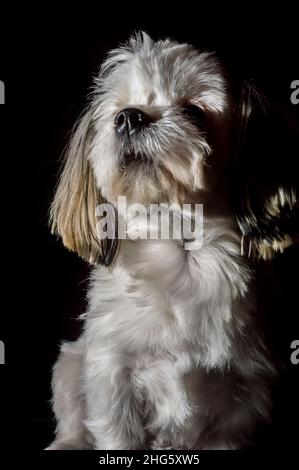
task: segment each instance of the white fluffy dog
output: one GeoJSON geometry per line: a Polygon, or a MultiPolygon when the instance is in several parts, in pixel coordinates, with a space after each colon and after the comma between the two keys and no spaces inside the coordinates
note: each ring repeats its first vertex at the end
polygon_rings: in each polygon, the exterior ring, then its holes
{"type": "Polygon", "coordinates": [[[221,449],[240,448],[251,444],[257,424],[269,419],[271,408],[270,385],[275,372],[258,324],[251,270],[241,252],[241,234],[228,192],[235,133],[235,105],[228,78],[213,54],[197,51],[189,45],[166,40],[154,42],[145,33],[130,39],[128,44],[110,53],[96,81],[90,101],[74,132],[52,207],[53,230],[61,236],[65,246],[96,266],[92,272],[84,330],[77,342],[63,344],[53,375],[53,407],[57,422],[56,438],[48,449],[221,449]],[[117,207],[118,196],[126,196],[128,203],[141,203],[146,206],[152,203],[202,203],[204,208],[203,246],[196,250],[185,250],[181,240],[133,240],[134,217],[129,220],[126,240],[101,238],[98,234],[96,208],[104,200],[117,207]]]}

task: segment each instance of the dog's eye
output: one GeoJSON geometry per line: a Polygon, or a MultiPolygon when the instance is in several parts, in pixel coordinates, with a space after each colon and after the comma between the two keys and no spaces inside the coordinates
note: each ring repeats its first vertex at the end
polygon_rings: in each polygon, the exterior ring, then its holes
{"type": "Polygon", "coordinates": [[[205,113],[203,109],[195,105],[191,104],[187,105],[186,104],[183,108],[183,114],[191,120],[196,124],[201,124],[205,117],[205,113]]]}

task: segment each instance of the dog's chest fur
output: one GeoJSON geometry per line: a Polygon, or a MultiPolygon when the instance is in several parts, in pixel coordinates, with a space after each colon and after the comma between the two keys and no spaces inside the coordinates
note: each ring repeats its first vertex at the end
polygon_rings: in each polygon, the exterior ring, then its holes
{"type": "MultiPolygon", "coordinates": [[[[196,414],[198,404],[203,405],[203,391],[200,385],[206,382],[211,384],[211,390],[218,389],[218,379],[223,382],[224,378],[211,370],[221,371],[229,366],[238,352],[236,335],[241,334],[245,324],[248,328],[250,306],[241,305],[241,300],[245,295],[249,278],[248,270],[238,256],[238,237],[225,220],[210,224],[210,230],[206,231],[203,248],[195,252],[186,252],[178,241],[160,241],[142,240],[123,243],[116,266],[111,270],[101,267],[94,269],[89,296],[89,307],[86,317],[85,333],[88,382],[103,371],[112,370],[129,377],[138,398],[146,408],[152,431],[162,426],[166,411],[171,412],[173,406],[177,409],[177,419],[182,423],[196,414]],[[165,410],[158,412],[157,407],[162,407],[165,402],[165,410]]],[[[224,396],[229,392],[225,387],[224,396]]]]}
{"type": "Polygon", "coordinates": [[[187,352],[197,363],[210,367],[223,365],[231,359],[232,331],[235,327],[242,329],[247,318],[248,307],[240,306],[240,299],[245,296],[249,281],[248,269],[238,256],[239,245],[238,236],[230,228],[227,221],[222,221],[222,227],[217,220],[217,231],[210,222],[210,231],[205,236],[202,250],[187,252],[177,240],[150,240],[124,241],[116,265],[112,270],[101,267],[94,269],[89,296],[89,307],[87,315],[86,328],[90,336],[94,338],[96,348],[103,346],[107,350],[120,350],[123,355],[140,357],[143,353],[152,355],[176,358],[181,352],[187,352]]]}

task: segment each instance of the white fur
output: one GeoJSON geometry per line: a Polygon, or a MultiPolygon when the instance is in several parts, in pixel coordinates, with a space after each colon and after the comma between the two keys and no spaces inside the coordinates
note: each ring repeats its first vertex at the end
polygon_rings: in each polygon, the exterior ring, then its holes
{"type": "MultiPolygon", "coordinates": [[[[125,178],[131,181],[129,199],[135,201],[157,202],[167,193],[172,203],[176,188],[169,187],[158,171],[163,164],[178,184],[183,185],[186,195],[205,204],[204,242],[201,250],[185,251],[180,240],[129,240],[122,241],[115,263],[111,267],[95,266],[91,278],[84,330],[78,342],[64,344],[53,374],[53,407],[57,420],[57,436],[50,449],[72,448],[117,449],[165,448],[184,449],[210,449],[239,448],[250,444],[257,422],[268,419],[271,407],[269,382],[274,372],[257,324],[254,294],[251,284],[252,273],[240,253],[240,236],[227,201],[219,200],[215,187],[204,176],[205,169],[212,167],[217,150],[210,145],[205,134],[198,131],[180,114],[180,104],[187,101],[202,106],[212,118],[221,121],[221,129],[227,129],[230,115],[228,85],[214,56],[196,51],[188,45],[179,45],[168,40],[155,43],[145,34],[142,38],[132,39],[129,45],[110,54],[96,83],[90,109],[95,129],[89,155],[99,190],[108,201],[116,202],[115,181],[120,182],[120,192],[125,178]],[[117,164],[118,144],[113,125],[113,117],[125,106],[137,106],[157,118],[148,135],[134,144],[150,157],[157,179],[141,168],[133,175],[120,175],[117,164]]],[[[227,145],[220,145],[220,158],[227,159],[227,145]]],[[[134,220],[130,226],[134,231],[134,220]]]]}

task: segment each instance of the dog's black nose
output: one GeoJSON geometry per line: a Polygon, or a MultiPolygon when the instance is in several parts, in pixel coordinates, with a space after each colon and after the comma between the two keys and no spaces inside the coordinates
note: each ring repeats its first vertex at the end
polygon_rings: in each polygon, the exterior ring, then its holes
{"type": "Polygon", "coordinates": [[[127,133],[128,135],[132,135],[143,127],[147,126],[151,121],[150,117],[140,109],[131,107],[133,108],[125,108],[119,112],[116,116],[114,120],[116,132],[120,135],[127,133]]]}

